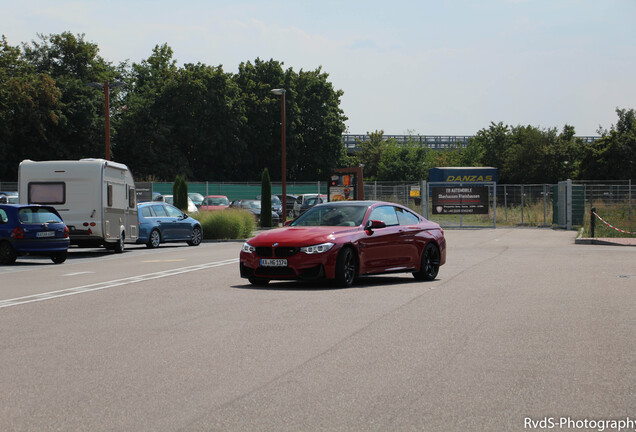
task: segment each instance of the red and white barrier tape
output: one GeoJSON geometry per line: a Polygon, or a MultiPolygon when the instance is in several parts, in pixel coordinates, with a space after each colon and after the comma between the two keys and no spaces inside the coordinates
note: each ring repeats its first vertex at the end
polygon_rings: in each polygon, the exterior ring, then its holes
{"type": "Polygon", "coordinates": [[[596,217],[609,227],[613,229],[622,233],[630,234],[635,235],[636,233],[636,232],[631,232],[620,229],[613,226],[600,217],[597,213],[593,212],[592,212],[596,217]]]}

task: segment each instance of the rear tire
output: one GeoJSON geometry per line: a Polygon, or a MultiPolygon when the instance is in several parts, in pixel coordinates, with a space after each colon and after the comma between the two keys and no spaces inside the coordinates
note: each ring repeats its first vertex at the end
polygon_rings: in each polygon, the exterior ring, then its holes
{"type": "Polygon", "coordinates": [[[0,264],[13,264],[17,258],[17,254],[9,242],[2,242],[0,245],[0,264]]]}
{"type": "Polygon", "coordinates": [[[121,232],[119,241],[115,244],[113,249],[115,253],[123,253],[123,252],[125,248],[125,234],[121,232]]]}
{"type": "Polygon", "coordinates": [[[335,271],[335,279],[338,285],[345,288],[351,287],[355,281],[357,274],[357,258],[354,250],[349,247],[344,247],[339,253],[337,259],[335,271]]]}
{"type": "Polygon", "coordinates": [[[414,277],[418,280],[431,281],[435,279],[438,273],[440,264],[440,252],[438,247],[430,241],[425,247],[422,253],[420,271],[413,273],[414,277]]]}
{"type": "Polygon", "coordinates": [[[58,252],[52,255],[51,256],[51,260],[56,264],[60,264],[66,261],[68,253],[67,251],[62,251],[64,252],[58,252]]]}

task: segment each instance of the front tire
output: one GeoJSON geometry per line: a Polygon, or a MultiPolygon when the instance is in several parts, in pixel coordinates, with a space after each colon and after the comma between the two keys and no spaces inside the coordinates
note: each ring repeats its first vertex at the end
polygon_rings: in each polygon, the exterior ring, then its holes
{"type": "Polygon", "coordinates": [[[357,258],[354,250],[349,247],[345,247],[339,252],[337,259],[335,271],[335,278],[338,285],[345,288],[351,287],[356,279],[357,273],[357,258]]]}
{"type": "Polygon", "coordinates": [[[17,258],[17,254],[9,242],[4,242],[0,244],[0,264],[13,264],[17,258]]]}
{"type": "Polygon", "coordinates": [[[422,253],[420,271],[413,273],[414,277],[418,280],[431,281],[435,279],[438,273],[440,265],[440,252],[438,247],[433,243],[429,243],[425,247],[422,253]]]}
{"type": "Polygon", "coordinates": [[[200,227],[197,226],[193,228],[191,236],[191,240],[190,240],[186,243],[191,246],[199,246],[202,241],[202,231],[200,227]]]}
{"type": "Polygon", "coordinates": [[[251,284],[257,286],[265,286],[269,284],[269,280],[267,279],[260,278],[256,277],[249,277],[248,279],[251,284]]]}
{"type": "Polygon", "coordinates": [[[159,231],[155,229],[150,234],[149,239],[146,245],[149,248],[156,248],[160,245],[161,241],[161,236],[159,231]]]}

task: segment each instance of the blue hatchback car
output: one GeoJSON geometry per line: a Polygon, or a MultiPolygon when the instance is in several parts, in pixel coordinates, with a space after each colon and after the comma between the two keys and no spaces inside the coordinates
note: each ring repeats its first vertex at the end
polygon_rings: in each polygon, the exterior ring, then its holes
{"type": "Polygon", "coordinates": [[[55,264],[59,264],[66,260],[70,241],[69,236],[69,230],[56,210],[50,206],[30,204],[0,204],[0,264],[13,264],[18,256],[27,255],[34,255],[49,256],[55,264]]]}
{"type": "Polygon", "coordinates": [[[179,210],[178,208],[164,202],[148,202],[138,204],[139,235],[136,242],[140,244],[145,244],[150,248],[157,248],[161,243],[174,242],[180,242],[184,241],[191,246],[197,246],[201,243],[203,235],[201,224],[195,219],[179,210]]]}

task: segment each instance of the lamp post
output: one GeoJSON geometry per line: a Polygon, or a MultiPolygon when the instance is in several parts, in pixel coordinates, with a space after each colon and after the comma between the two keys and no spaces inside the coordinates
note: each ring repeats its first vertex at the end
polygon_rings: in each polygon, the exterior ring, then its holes
{"type": "MultiPolygon", "coordinates": [[[[109,97],[109,82],[105,81],[102,85],[102,83],[92,82],[87,84],[88,86],[99,89],[103,87],[105,100],[105,159],[110,161],[110,120],[109,97]]],[[[118,82],[110,83],[110,88],[115,88],[126,85],[124,83],[118,82]]]]}
{"type": "Polygon", "coordinates": [[[282,193],[283,197],[282,202],[283,213],[282,218],[282,223],[284,224],[286,220],[287,214],[287,205],[286,182],[286,145],[285,134],[286,130],[285,123],[285,96],[286,90],[281,88],[279,89],[273,89],[270,91],[276,95],[281,96],[281,141],[282,151],[281,149],[282,157],[281,169],[282,171],[282,193]]]}

